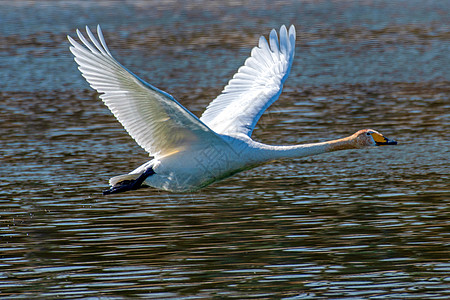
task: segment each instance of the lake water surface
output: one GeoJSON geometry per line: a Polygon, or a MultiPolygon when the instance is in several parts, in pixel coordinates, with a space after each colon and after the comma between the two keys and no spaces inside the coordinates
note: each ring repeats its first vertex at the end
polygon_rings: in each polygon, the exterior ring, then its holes
{"type": "Polygon", "coordinates": [[[0,299],[167,299],[450,299],[450,195],[449,186],[450,52],[450,7],[447,1],[239,1],[227,3],[201,1],[38,1],[17,1],[0,4],[0,275],[0,299]],[[126,173],[148,160],[147,154],[131,139],[82,78],[68,50],[67,34],[74,36],[75,29],[100,23],[110,48],[118,60],[152,84],[169,92],[198,116],[219,92],[255,46],[259,36],[284,23],[297,25],[297,50],[292,71],[279,100],[264,114],[254,133],[254,139],[270,144],[293,144],[329,140],[349,135],[362,128],[373,128],[400,142],[397,146],[342,152],[269,164],[240,174],[188,195],[146,189],[106,197],[101,194],[111,176],[126,173]]]}

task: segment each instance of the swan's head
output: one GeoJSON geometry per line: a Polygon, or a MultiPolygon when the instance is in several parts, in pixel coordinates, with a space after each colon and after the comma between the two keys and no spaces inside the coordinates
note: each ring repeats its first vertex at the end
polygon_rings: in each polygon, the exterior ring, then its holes
{"type": "Polygon", "coordinates": [[[359,149],[360,148],[370,146],[396,145],[398,143],[394,140],[390,140],[377,131],[370,129],[365,129],[359,131],[352,135],[352,139],[353,139],[359,149]]]}

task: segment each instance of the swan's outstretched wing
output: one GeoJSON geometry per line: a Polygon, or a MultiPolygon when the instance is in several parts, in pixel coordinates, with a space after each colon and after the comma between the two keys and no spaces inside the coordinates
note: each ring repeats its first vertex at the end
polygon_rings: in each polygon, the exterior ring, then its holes
{"type": "Polygon", "coordinates": [[[81,72],[91,86],[100,93],[100,97],[131,136],[135,139],[138,144],[153,156],[164,156],[187,148],[195,144],[200,144],[206,140],[221,139],[194,115],[187,110],[170,95],[150,85],[129,71],[114,59],[107,47],[100,28],[98,25],[97,32],[100,43],[86,26],[86,31],[90,41],[85,38],[81,32],[77,30],[78,37],[84,46],[67,36],[72,45],[70,49],[73,54],[81,72]]]}
{"type": "Polygon", "coordinates": [[[280,38],[278,39],[277,32],[273,29],[270,34],[269,42],[261,35],[258,47],[253,48],[251,55],[239,69],[219,96],[211,102],[203,114],[200,119],[213,130],[218,133],[227,134],[244,134],[251,136],[253,130],[257,122],[263,113],[280,95],[284,81],[288,77],[294,56],[296,33],[293,25],[289,28],[289,33],[284,25],[280,29],[280,38]]]}

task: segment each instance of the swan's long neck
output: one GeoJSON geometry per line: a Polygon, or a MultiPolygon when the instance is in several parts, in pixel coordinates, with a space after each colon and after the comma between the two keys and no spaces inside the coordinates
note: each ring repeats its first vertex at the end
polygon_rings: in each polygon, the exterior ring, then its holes
{"type": "Polygon", "coordinates": [[[308,156],[330,152],[341,150],[352,149],[359,148],[355,142],[352,136],[344,138],[325,142],[288,146],[275,146],[260,144],[261,156],[260,158],[262,162],[266,162],[286,158],[303,157],[308,156]]]}

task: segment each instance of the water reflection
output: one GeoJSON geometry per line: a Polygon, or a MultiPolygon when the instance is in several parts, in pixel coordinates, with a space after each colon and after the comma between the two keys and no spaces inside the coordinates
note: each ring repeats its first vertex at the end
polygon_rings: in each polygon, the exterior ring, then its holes
{"type": "Polygon", "coordinates": [[[449,76],[447,67],[448,30],[441,18],[448,9],[440,1],[414,2],[405,8],[405,2],[364,3],[341,6],[341,2],[270,2],[270,9],[255,9],[247,5],[226,8],[209,4],[192,9],[175,3],[177,10],[148,8],[145,3],[123,5],[120,10],[103,1],[98,14],[90,1],[78,6],[65,2],[29,9],[26,4],[4,5],[0,13],[5,25],[0,30],[2,73],[0,100],[1,155],[0,208],[1,231],[0,272],[1,298],[27,299],[34,298],[206,298],[279,298],[292,299],[343,298],[444,299],[449,297],[448,226],[448,164],[449,76]],[[93,93],[84,85],[68,52],[64,35],[85,24],[102,23],[111,46],[123,62],[175,96],[198,116],[240,64],[264,29],[288,22],[298,23],[300,44],[293,72],[279,101],[264,115],[254,133],[255,139],[270,144],[291,144],[326,140],[344,136],[361,128],[372,127],[399,141],[397,147],[344,152],[274,163],[243,173],[193,194],[173,194],[149,189],[107,197],[100,196],[109,177],[126,172],[147,160],[145,152],[133,142],[93,93]],[[8,18],[33,15],[20,21],[24,29],[19,33],[8,18]],[[270,19],[270,24],[260,25],[264,16],[270,19]],[[72,14],[62,10],[60,5],[70,7],[72,14]],[[54,15],[52,24],[43,21],[54,15]]]}
{"type": "MultiPolygon", "coordinates": [[[[376,295],[388,292],[395,297],[414,289],[421,297],[435,289],[443,289],[448,271],[447,250],[441,240],[447,216],[443,195],[420,197],[378,197],[343,203],[318,198],[303,202],[294,195],[255,197],[253,200],[220,190],[193,196],[194,202],[180,201],[167,195],[149,196],[143,193],[122,199],[91,199],[82,203],[66,203],[64,208],[45,201],[35,201],[37,211],[11,224],[17,235],[10,237],[8,256],[1,261],[12,270],[8,277],[22,280],[24,292],[34,291],[36,279],[44,289],[49,284],[48,296],[68,289],[76,295],[87,295],[101,289],[105,295],[128,296],[151,293],[156,297],[165,295],[176,296],[204,293],[205,297],[217,294],[238,297],[247,294],[283,295],[283,290],[289,295],[300,286],[311,295],[326,297],[376,295]],[[23,258],[24,250],[20,245],[27,245],[28,250],[23,258]],[[54,287],[55,280],[64,284],[54,287]],[[419,205],[425,207],[418,212],[419,205]]],[[[18,289],[15,284],[10,291],[18,289]]]]}

